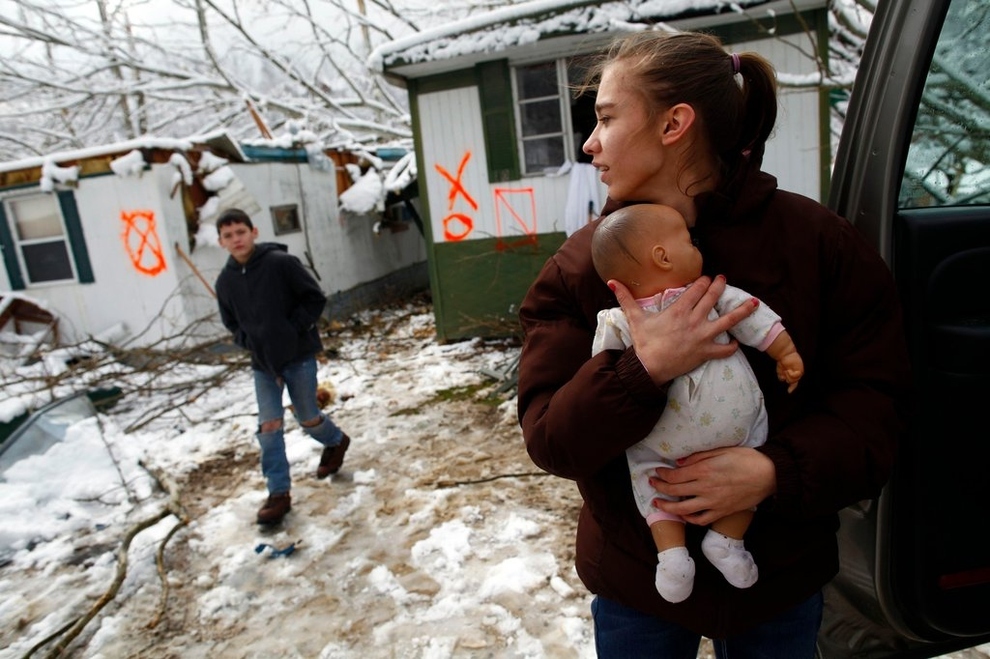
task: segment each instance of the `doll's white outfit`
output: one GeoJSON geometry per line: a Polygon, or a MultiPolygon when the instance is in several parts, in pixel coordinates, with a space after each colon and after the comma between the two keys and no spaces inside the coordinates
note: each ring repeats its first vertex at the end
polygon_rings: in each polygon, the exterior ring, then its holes
{"type": "MultiPolygon", "coordinates": [[[[638,508],[649,524],[662,519],[683,520],[652,507],[653,499],[662,497],[648,482],[657,467],[674,467],[676,460],[700,451],[729,446],[755,447],[765,443],[768,427],[762,392],[749,363],[739,350],[728,358],[708,361],[690,372],[673,380],[668,389],[666,406],[658,422],[649,434],[626,452],[634,494],[638,508]]],[[[762,303],[753,313],[733,327],[729,332],[741,343],[764,351],[783,330],[780,317],[762,303]]],[[[632,345],[627,318],[620,307],[600,310],[591,355],[609,349],[625,349],[632,345]]],[[[753,297],[739,288],[727,286],[708,318],[713,319],[753,297]]],[[[666,290],[653,297],[636,300],[645,311],[661,312],[677,299],[686,287],[666,290]]],[[[715,341],[724,344],[729,342],[728,333],[721,333],[715,341]]]]}

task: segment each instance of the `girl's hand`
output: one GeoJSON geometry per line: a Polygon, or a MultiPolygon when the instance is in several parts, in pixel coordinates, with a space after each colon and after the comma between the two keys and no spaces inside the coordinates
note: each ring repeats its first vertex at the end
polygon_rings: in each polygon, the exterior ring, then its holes
{"type": "Polygon", "coordinates": [[[691,524],[708,525],[729,514],[753,508],[776,491],[776,476],[774,464],[766,455],[752,448],[731,447],[700,452],[678,461],[678,468],[658,468],[650,483],[661,494],[684,498],[679,501],[654,500],[654,505],[665,512],[681,516],[691,524]]]}
{"type": "Polygon", "coordinates": [[[627,288],[617,280],[609,280],[608,285],[614,293],[628,321],[633,345],[637,355],[657,385],[661,385],[680,375],[687,373],[708,360],[729,357],[738,348],[737,343],[719,344],[714,341],[715,337],[731,328],[754,311],[760,302],[754,298],[713,321],[708,320],[708,316],[725,288],[725,277],[717,276],[713,282],[707,277],[700,277],[673,303],[661,313],[649,313],[640,308],[627,288]]]}

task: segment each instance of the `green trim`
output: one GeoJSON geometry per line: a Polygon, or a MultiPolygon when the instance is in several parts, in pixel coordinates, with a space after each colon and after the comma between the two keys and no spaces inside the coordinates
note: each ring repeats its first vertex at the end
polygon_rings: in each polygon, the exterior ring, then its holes
{"type": "Polygon", "coordinates": [[[26,288],[23,276],[22,276],[16,253],[16,247],[11,229],[7,221],[6,207],[2,200],[0,200],[0,250],[2,250],[4,263],[7,271],[9,283],[12,290],[23,290],[26,288]]]}
{"type": "MultiPolygon", "coordinates": [[[[467,87],[474,87],[477,83],[475,73],[473,67],[460,70],[427,76],[415,79],[419,94],[431,93],[450,90],[467,87]]],[[[410,83],[414,80],[410,79],[410,83]]]]}
{"type": "Polygon", "coordinates": [[[809,29],[816,31],[816,38],[820,38],[821,25],[824,21],[827,31],[827,12],[824,8],[801,12],[802,21],[793,13],[755,18],[736,23],[708,27],[700,30],[718,36],[725,45],[736,43],[753,41],[770,38],[779,38],[804,33],[809,29]]]}
{"type": "Polygon", "coordinates": [[[495,61],[480,63],[475,66],[476,78],[480,99],[483,129],[487,159],[489,183],[497,183],[519,180],[521,176],[515,126],[515,100],[512,91],[510,67],[507,58],[495,61]]]}
{"type": "Polygon", "coordinates": [[[79,212],[72,191],[57,191],[58,199],[66,226],[68,239],[75,263],[79,283],[94,283],[95,280],[88,255],[79,212]]]}
{"type": "Polygon", "coordinates": [[[546,262],[567,238],[563,232],[535,235],[532,239],[512,244],[496,238],[436,243],[432,260],[436,278],[442,279],[441,294],[433,298],[434,306],[439,304],[443,311],[436,315],[438,336],[445,341],[476,337],[501,337],[519,335],[518,310],[527,292],[546,262]]]}
{"type": "MultiPolygon", "coordinates": [[[[444,310],[442,291],[442,284],[438,270],[427,181],[421,174],[422,179],[418,185],[421,216],[423,220],[423,232],[427,255],[427,263],[436,329],[439,340],[445,340],[440,320],[443,316],[444,310]]],[[[423,139],[419,100],[419,95],[436,89],[423,90],[422,79],[413,79],[408,81],[407,89],[414,144],[423,145],[423,139]]],[[[428,172],[422,148],[415,148],[417,172],[428,172]]],[[[475,84],[472,77],[471,85],[475,84]]]]}

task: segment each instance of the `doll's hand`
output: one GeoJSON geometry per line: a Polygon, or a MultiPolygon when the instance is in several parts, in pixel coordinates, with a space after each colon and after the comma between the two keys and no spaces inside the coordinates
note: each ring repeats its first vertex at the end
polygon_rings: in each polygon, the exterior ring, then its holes
{"type": "Polygon", "coordinates": [[[715,337],[731,328],[754,311],[760,302],[754,298],[713,320],[707,318],[725,287],[725,278],[719,275],[713,281],[707,277],[701,277],[685,290],[680,297],[661,313],[649,313],[640,308],[627,288],[617,280],[609,280],[608,285],[614,293],[628,321],[632,342],[637,355],[655,383],[661,385],[692,370],[706,361],[728,357],[739,347],[735,341],[723,345],[715,342],[715,337]]]}
{"type": "Polygon", "coordinates": [[[803,361],[797,351],[782,357],[777,363],[776,371],[778,379],[782,382],[788,383],[788,393],[792,393],[795,389],[799,380],[803,377],[804,371],[803,361]]]}

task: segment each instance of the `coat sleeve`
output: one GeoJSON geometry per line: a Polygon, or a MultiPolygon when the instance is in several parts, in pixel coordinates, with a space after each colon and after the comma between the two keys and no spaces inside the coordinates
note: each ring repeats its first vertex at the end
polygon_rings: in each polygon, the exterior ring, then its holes
{"type": "Polygon", "coordinates": [[[623,350],[632,344],[625,316],[620,307],[598,311],[597,322],[591,353],[593,357],[604,350],[623,350]]]}
{"type": "Polygon", "coordinates": [[[759,449],[774,461],[777,477],[777,493],[768,503],[780,514],[803,517],[830,514],[863,499],[877,497],[889,477],[898,445],[905,429],[910,388],[909,362],[897,291],[888,268],[851,225],[843,222],[820,261],[823,272],[815,356],[808,370],[807,384],[803,380],[795,395],[812,396],[801,414],[795,414],[759,449]]]}
{"type": "Polygon", "coordinates": [[[528,452],[536,465],[548,472],[561,477],[580,480],[590,477],[618,458],[625,462],[625,449],[642,439],[656,423],[666,401],[665,393],[653,383],[632,349],[607,349],[591,357],[594,330],[578,302],[580,293],[566,286],[556,258],[550,258],[519,308],[524,337],[519,372],[518,412],[528,452]]]}

